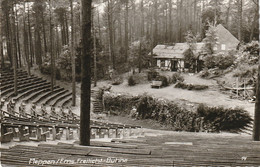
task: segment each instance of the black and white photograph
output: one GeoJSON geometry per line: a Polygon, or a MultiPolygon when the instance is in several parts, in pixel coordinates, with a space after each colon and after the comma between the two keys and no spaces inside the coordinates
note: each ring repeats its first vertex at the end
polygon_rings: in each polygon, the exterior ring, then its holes
{"type": "Polygon", "coordinates": [[[70,167],[167,167],[260,167],[260,107],[259,0],[0,0],[0,131],[0,167],[47,167],[51,166],[70,167]]]}

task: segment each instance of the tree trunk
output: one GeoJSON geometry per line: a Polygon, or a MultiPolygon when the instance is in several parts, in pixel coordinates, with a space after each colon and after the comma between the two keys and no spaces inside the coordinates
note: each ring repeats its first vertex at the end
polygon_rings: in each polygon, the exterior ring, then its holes
{"type": "Polygon", "coordinates": [[[256,141],[260,141],[260,60],[259,58],[258,71],[258,80],[256,86],[256,99],[255,108],[254,121],[253,136],[253,140],[256,141]]]}
{"type": "MultiPolygon", "coordinates": [[[[39,24],[40,26],[40,21],[39,14],[36,13],[36,18],[35,33],[35,50],[36,64],[40,66],[42,65],[42,53],[41,42],[40,29],[39,24]]],[[[38,12],[40,11],[35,11],[38,12]]]]}
{"type": "MultiPolygon", "coordinates": [[[[118,40],[118,45],[119,43],[121,49],[122,45],[122,28],[121,23],[122,25],[121,18],[121,5],[118,10],[118,17],[117,21],[118,25],[118,34],[119,32],[118,37],[119,35],[118,40]]],[[[98,23],[99,21],[99,13],[97,10],[98,18],[98,23]]],[[[98,24],[99,26],[99,23],[98,24]]]]}
{"type": "Polygon", "coordinates": [[[179,42],[182,42],[182,37],[183,39],[182,34],[182,16],[181,18],[182,14],[183,0],[180,0],[180,4],[179,15],[179,42]]]}
{"type": "Polygon", "coordinates": [[[165,20],[165,29],[164,40],[163,40],[166,44],[168,42],[168,38],[169,34],[168,33],[168,20],[167,22],[168,16],[167,7],[167,3],[165,3],[165,18],[164,16],[165,20]]]}
{"type": "MultiPolygon", "coordinates": [[[[102,40],[101,32],[100,19],[100,15],[99,17],[100,14],[98,10],[97,13],[98,11],[98,26],[99,36],[99,40],[101,47],[103,45],[102,41],[101,38],[102,40]]],[[[122,42],[122,36],[121,38],[121,44],[122,42]]],[[[120,27],[121,29],[121,24],[120,27]]],[[[121,36],[121,35],[120,34],[120,36],[121,36]]]]}
{"type": "Polygon", "coordinates": [[[16,37],[15,32],[15,19],[13,7],[14,6],[14,2],[12,2],[13,4],[12,3],[11,14],[11,22],[12,36],[11,34],[12,42],[12,49],[13,65],[14,81],[14,95],[17,95],[17,53],[16,46],[15,35],[16,37]]]}
{"type": "Polygon", "coordinates": [[[139,73],[141,73],[142,63],[142,56],[141,58],[142,54],[142,52],[141,48],[142,50],[141,45],[141,41],[140,39],[139,53],[138,61],[138,65],[139,73]]]}
{"type": "Polygon", "coordinates": [[[93,47],[94,61],[94,87],[98,86],[97,85],[97,61],[96,63],[97,58],[96,55],[97,57],[96,52],[96,31],[94,23],[94,18],[95,8],[91,9],[93,10],[92,13],[92,24],[93,40],[93,45],[94,49],[93,47]]]}
{"type": "Polygon", "coordinates": [[[45,55],[46,57],[46,53],[48,52],[47,42],[46,37],[45,22],[44,17],[44,13],[43,12],[41,13],[42,25],[43,34],[44,44],[44,49],[45,55]]]}
{"type": "Polygon", "coordinates": [[[242,4],[243,4],[242,0],[237,0],[238,15],[238,40],[241,41],[242,39],[242,4]]]}
{"type": "Polygon", "coordinates": [[[10,22],[11,22],[9,18],[9,12],[5,13],[6,29],[5,27],[6,32],[7,44],[7,54],[10,61],[11,65],[13,65],[12,52],[12,48],[11,44],[12,42],[11,43],[12,38],[11,40],[11,34],[13,34],[9,31],[11,31],[11,26],[10,22]]]}
{"type": "Polygon", "coordinates": [[[108,15],[107,13],[108,21],[108,29],[109,45],[110,61],[110,66],[114,69],[115,69],[114,64],[114,54],[113,50],[114,52],[113,46],[114,48],[113,43],[113,32],[112,23],[113,25],[112,20],[113,20],[112,17],[112,13],[111,4],[110,0],[107,1],[108,5],[108,15]]]}
{"type": "Polygon", "coordinates": [[[158,43],[158,13],[157,15],[158,11],[158,0],[155,0],[154,5],[154,18],[155,22],[154,29],[154,40],[153,43],[154,41],[153,47],[157,45],[158,43]]]}
{"type": "Polygon", "coordinates": [[[23,25],[24,23],[23,28],[24,33],[23,31],[24,37],[23,36],[24,41],[24,45],[23,43],[24,49],[24,53],[26,60],[27,65],[27,69],[28,75],[31,75],[30,70],[30,66],[29,53],[28,38],[28,34],[26,28],[26,20],[25,16],[26,18],[25,13],[26,8],[25,5],[25,0],[23,2],[24,7],[23,5],[24,9],[23,10],[23,25]]]}
{"type": "Polygon", "coordinates": [[[5,67],[4,59],[3,50],[3,45],[2,36],[3,38],[2,29],[3,28],[2,24],[3,26],[2,22],[3,24],[2,17],[2,0],[0,0],[0,50],[1,64],[1,68],[4,69],[5,67]]]}
{"type": "Polygon", "coordinates": [[[193,13],[194,11],[193,16],[193,22],[194,28],[194,32],[197,33],[197,27],[198,23],[197,22],[199,21],[196,21],[197,9],[197,0],[194,0],[194,9],[193,13]]]}
{"type": "Polygon", "coordinates": [[[169,41],[167,42],[173,42],[173,38],[172,31],[173,33],[172,26],[172,0],[169,0],[169,41]]]}
{"type": "Polygon", "coordinates": [[[29,42],[30,48],[29,46],[30,50],[30,62],[31,68],[33,65],[33,61],[34,53],[34,49],[32,39],[31,25],[30,22],[30,15],[29,4],[28,6],[28,23],[29,37],[29,42]]]}
{"type": "Polygon", "coordinates": [[[66,36],[66,46],[69,42],[69,34],[68,25],[68,21],[66,11],[65,14],[65,26],[66,30],[65,28],[66,32],[64,33],[66,33],[65,38],[66,36]]]}
{"type": "Polygon", "coordinates": [[[229,19],[230,11],[232,0],[229,0],[228,5],[228,6],[226,14],[226,22],[225,20],[227,27],[227,29],[230,30],[229,19]]]}
{"type": "Polygon", "coordinates": [[[144,27],[144,13],[143,0],[141,0],[140,8],[141,10],[141,24],[140,22],[141,28],[141,37],[145,36],[144,35],[144,30],[145,32],[144,27]]]}
{"type": "Polygon", "coordinates": [[[54,67],[55,69],[54,62],[53,47],[53,36],[52,25],[53,27],[52,20],[52,0],[49,0],[50,16],[49,22],[50,32],[50,49],[51,65],[51,90],[53,93],[54,87],[54,67]]]}
{"type": "Polygon", "coordinates": [[[81,74],[81,96],[80,117],[80,145],[90,145],[90,137],[91,133],[90,128],[90,106],[91,84],[91,48],[92,50],[91,43],[91,6],[92,0],[81,0],[82,4],[82,46],[81,69],[82,67],[81,74]]]}
{"type": "Polygon", "coordinates": [[[259,16],[258,12],[259,10],[259,6],[257,6],[257,9],[256,7],[255,12],[254,19],[251,26],[250,37],[250,43],[253,39],[254,32],[256,25],[258,17],[259,18],[258,14],[259,16]]]}
{"type": "Polygon", "coordinates": [[[129,61],[128,60],[128,0],[126,0],[125,5],[125,62],[129,61]]]}
{"type": "Polygon", "coordinates": [[[56,41],[56,45],[55,49],[56,47],[56,52],[53,53],[56,53],[56,55],[60,55],[61,46],[59,33],[58,30],[58,24],[55,25],[55,31],[56,41]]]}
{"type": "Polygon", "coordinates": [[[76,84],[75,77],[76,79],[75,74],[76,76],[75,67],[75,60],[74,45],[74,26],[73,5],[73,0],[70,0],[71,17],[71,49],[70,47],[71,51],[72,65],[72,106],[75,106],[76,104],[76,84]]]}
{"type": "MultiPolygon", "coordinates": [[[[17,20],[16,31],[16,36],[17,48],[19,61],[18,62],[19,67],[23,66],[22,65],[21,60],[21,53],[20,44],[19,29],[19,23],[17,20]]],[[[17,15],[17,10],[15,10],[15,14],[16,18],[18,18],[17,15]]]]}

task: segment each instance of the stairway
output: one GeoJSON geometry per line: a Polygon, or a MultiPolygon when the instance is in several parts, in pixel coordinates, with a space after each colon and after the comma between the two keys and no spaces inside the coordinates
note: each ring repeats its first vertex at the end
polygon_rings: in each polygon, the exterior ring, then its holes
{"type": "Polygon", "coordinates": [[[96,113],[102,113],[104,111],[103,106],[102,100],[98,98],[99,94],[99,90],[96,90],[92,89],[91,92],[91,98],[92,102],[91,100],[93,107],[93,112],[96,113]]]}

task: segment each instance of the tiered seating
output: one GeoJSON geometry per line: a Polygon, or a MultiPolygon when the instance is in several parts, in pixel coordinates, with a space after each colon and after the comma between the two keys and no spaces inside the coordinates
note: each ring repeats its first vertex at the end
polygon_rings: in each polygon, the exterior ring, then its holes
{"type": "MultiPolygon", "coordinates": [[[[41,141],[61,139],[63,137],[68,140],[77,138],[79,129],[79,116],[73,113],[70,108],[66,107],[72,102],[71,92],[58,86],[55,86],[52,92],[50,83],[43,79],[32,75],[28,77],[27,73],[21,70],[18,71],[17,88],[17,95],[14,94],[14,79],[12,71],[5,71],[1,70],[1,104],[0,108],[1,110],[0,114],[1,118],[1,142],[20,141],[28,141],[32,140],[37,141],[41,141]]],[[[142,127],[126,125],[99,122],[95,121],[91,121],[91,138],[118,137],[128,136],[134,134],[134,130],[142,127]]]]}
{"type": "MultiPolygon", "coordinates": [[[[15,103],[12,99],[8,104],[8,111],[1,110],[0,114],[2,118],[1,127],[1,142],[20,141],[28,141],[32,140],[37,141],[55,140],[57,139],[59,140],[65,135],[66,140],[77,139],[79,128],[79,116],[73,113],[70,108],[59,108],[51,107],[51,110],[47,111],[46,106],[43,104],[39,110],[34,103],[29,111],[25,111],[25,104],[22,103],[19,107],[19,112],[14,111],[15,103]]],[[[129,136],[136,135],[141,133],[140,126],[136,126],[117,124],[94,121],[91,121],[91,138],[121,138],[125,136],[129,136]]]]}
{"type": "MultiPolygon", "coordinates": [[[[13,71],[11,70],[5,70],[1,69],[1,75],[0,79],[1,83],[0,87],[1,93],[1,99],[5,101],[7,101],[12,98],[16,101],[21,103],[23,101],[27,103],[32,102],[38,104],[51,104],[57,106],[57,103],[63,102],[67,102],[62,106],[64,107],[68,106],[69,102],[73,99],[69,96],[73,95],[69,91],[62,88],[58,86],[54,87],[54,91],[51,91],[51,87],[50,83],[43,79],[33,75],[29,76],[25,71],[19,69],[17,72],[18,73],[17,84],[17,95],[14,94],[14,78],[13,71]]],[[[2,107],[6,104],[4,102],[4,104],[0,106],[2,107]]]]}

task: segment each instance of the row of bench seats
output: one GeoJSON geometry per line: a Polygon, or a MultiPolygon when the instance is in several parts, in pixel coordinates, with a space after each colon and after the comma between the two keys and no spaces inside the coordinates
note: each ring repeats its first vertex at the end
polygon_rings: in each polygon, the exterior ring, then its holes
{"type": "Polygon", "coordinates": [[[59,87],[57,85],[53,91],[51,91],[51,84],[45,80],[43,80],[43,79],[33,75],[29,76],[26,71],[20,70],[17,71],[18,76],[17,81],[17,95],[14,94],[14,76],[12,71],[10,70],[1,70],[0,80],[1,82],[0,88],[1,92],[1,99],[7,101],[12,98],[16,101],[20,101],[24,100],[26,102],[32,102],[38,104],[48,104],[56,106],[60,105],[64,107],[69,105],[68,104],[72,101],[72,93],[69,91],[59,87]]]}
{"type": "MultiPolygon", "coordinates": [[[[75,114],[71,116],[73,120],[63,118],[61,113],[65,111],[60,111],[59,114],[55,110],[51,111],[60,116],[51,115],[51,117],[47,118],[42,117],[38,116],[35,116],[35,111],[30,114],[21,112],[18,113],[13,111],[12,113],[1,110],[0,114],[2,118],[1,129],[1,142],[20,141],[38,141],[55,140],[59,140],[63,137],[67,140],[77,139],[79,134],[79,117],[75,114]]],[[[143,134],[140,126],[135,126],[119,124],[108,123],[96,121],[91,121],[91,138],[121,138],[125,136],[139,135],[143,134]]],[[[33,105],[32,109],[37,109],[33,105]]],[[[69,115],[69,111],[65,114],[69,115]]]]}

